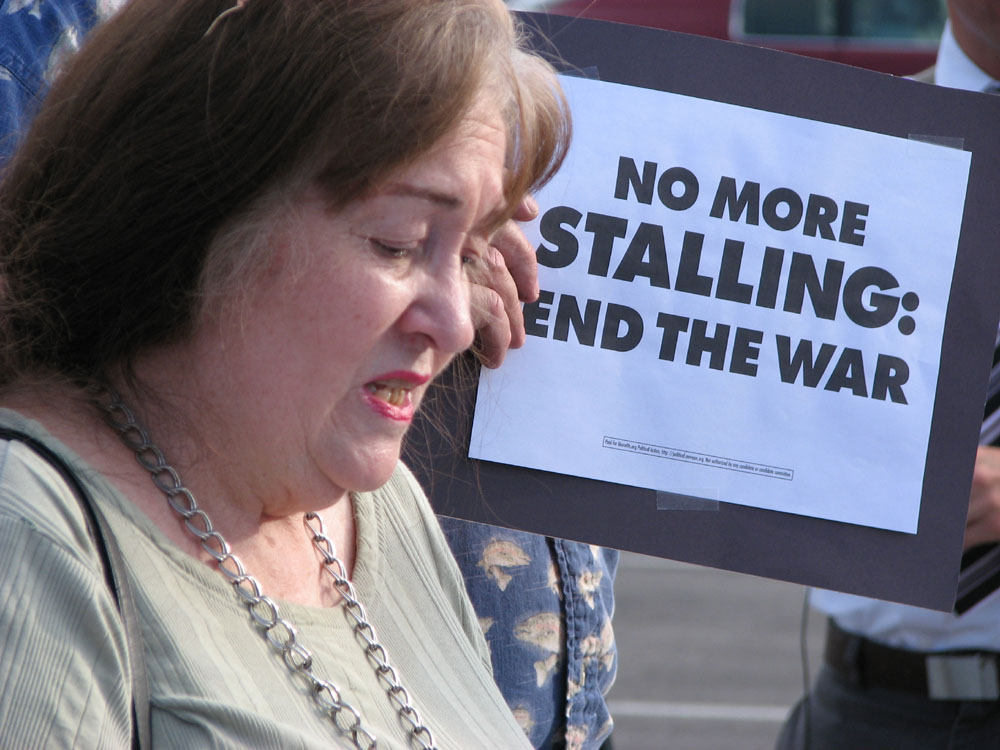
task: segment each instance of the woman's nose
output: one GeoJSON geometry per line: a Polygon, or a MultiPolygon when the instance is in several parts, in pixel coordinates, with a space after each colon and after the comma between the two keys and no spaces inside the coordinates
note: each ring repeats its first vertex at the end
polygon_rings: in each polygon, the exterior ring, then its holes
{"type": "Polygon", "coordinates": [[[427,275],[421,284],[412,303],[404,315],[402,323],[407,333],[426,337],[435,349],[448,354],[456,354],[470,347],[474,339],[475,331],[472,319],[470,303],[470,282],[460,266],[446,271],[438,269],[435,273],[427,275]]]}

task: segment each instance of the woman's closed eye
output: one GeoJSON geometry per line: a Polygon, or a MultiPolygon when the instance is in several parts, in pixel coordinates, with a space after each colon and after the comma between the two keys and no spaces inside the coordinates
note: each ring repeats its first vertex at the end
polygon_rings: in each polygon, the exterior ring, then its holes
{"type": "MultiPolygon", "coordinates": [[[[391,260],[410,261],[415,260],[424,250],[425,243],[421,241],[400,241],[390,240],[374,237],[368,237],[367,239],[371,246],[381,255],[391,260]]],[[[464,272],[474,278],[485,271],[485,264],[480,249],[476,247],[468,247],[462,250],[460,257],[460,262],[464,272]]]]}
{"type": "Polygon", "coordinates": [[[410,258],[421,251],[422,243],[416,242],[403,242],[369,237],[367,241],[381,254],[392,259],[405,259],[410,258]]]}

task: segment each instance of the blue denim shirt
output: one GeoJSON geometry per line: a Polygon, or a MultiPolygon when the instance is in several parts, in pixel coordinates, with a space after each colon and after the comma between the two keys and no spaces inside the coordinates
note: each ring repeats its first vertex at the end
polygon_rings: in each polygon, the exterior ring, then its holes
{"type": "Polygon", "coordinates": [[[77,50],[84,36],[99,18],[110,14],[121,1],[105,0],[0,0],[0,165],[6,162],[16,146],[21,130],[29,121],[41,99],[66,57],[77,50]]]}
{"type": "Polygon", "coordinates": [[[613,583],[619,555],[615,550],[443,517],[439,519],[465,578],[467,589],[490,647],[495,680],[523,729],[537,750],[565,747],[569,750],[597,750],[612,731],[612,722],[605,700],[616,673],[617,659],[611,621],[613,610],[613,583]]]}

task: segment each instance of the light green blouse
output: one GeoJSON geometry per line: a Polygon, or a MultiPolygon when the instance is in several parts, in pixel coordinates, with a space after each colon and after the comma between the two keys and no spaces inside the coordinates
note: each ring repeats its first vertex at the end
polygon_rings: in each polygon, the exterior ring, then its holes
{"type": "MultiPolygon", "coordinates": [[[[129,748],[130,670],[120,621],[76,500],[54,470],[21,443],[0,443],[0,746],[14,748],[129,748]]],[[[251,622],[245,607],[220,573],[182,552],[104,479],[37,425],[8,410],[0,410],[0,422],[43,440],[76,468],[105,514],[125,557],[137,604],[150,685],[154,750],[205,748],[322,748],[350,746],[322,716],[304,686],[251,622]]],[[[358,542],[353,584],[399,676],[441,749],[480,750],[530,747],[492,680],[487,648],[456,566],[425,497],[409,471],[401,464],[389,482],[377,491],[355,496],[358,542]]],[[[341,608],[319,609],[281,602],[281,611],[298,629],[302,644],[314,653],[317,674],[333,682],[360,712],[382,748],[410,748],[402,723],[377,679],[341,608]]]]}

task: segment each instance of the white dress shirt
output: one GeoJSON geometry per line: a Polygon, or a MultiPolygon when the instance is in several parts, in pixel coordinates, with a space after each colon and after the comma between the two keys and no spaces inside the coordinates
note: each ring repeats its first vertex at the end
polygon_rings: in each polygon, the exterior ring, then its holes
{"type": "MultiPolygon", "coordinates": [[[[995,592],[961,616],[825,590],[813,590],[812,606],[833,617],[842,628],[890,645],[921,651],[936,651],[954,649],[974,649],[1000,651],[1000,592],[995,592]]],[[[934,71],[934,82],[939,85],[981,92],[997,81],[972,62],[955,40],[950,24],[946,24],[934,71]]]]}

